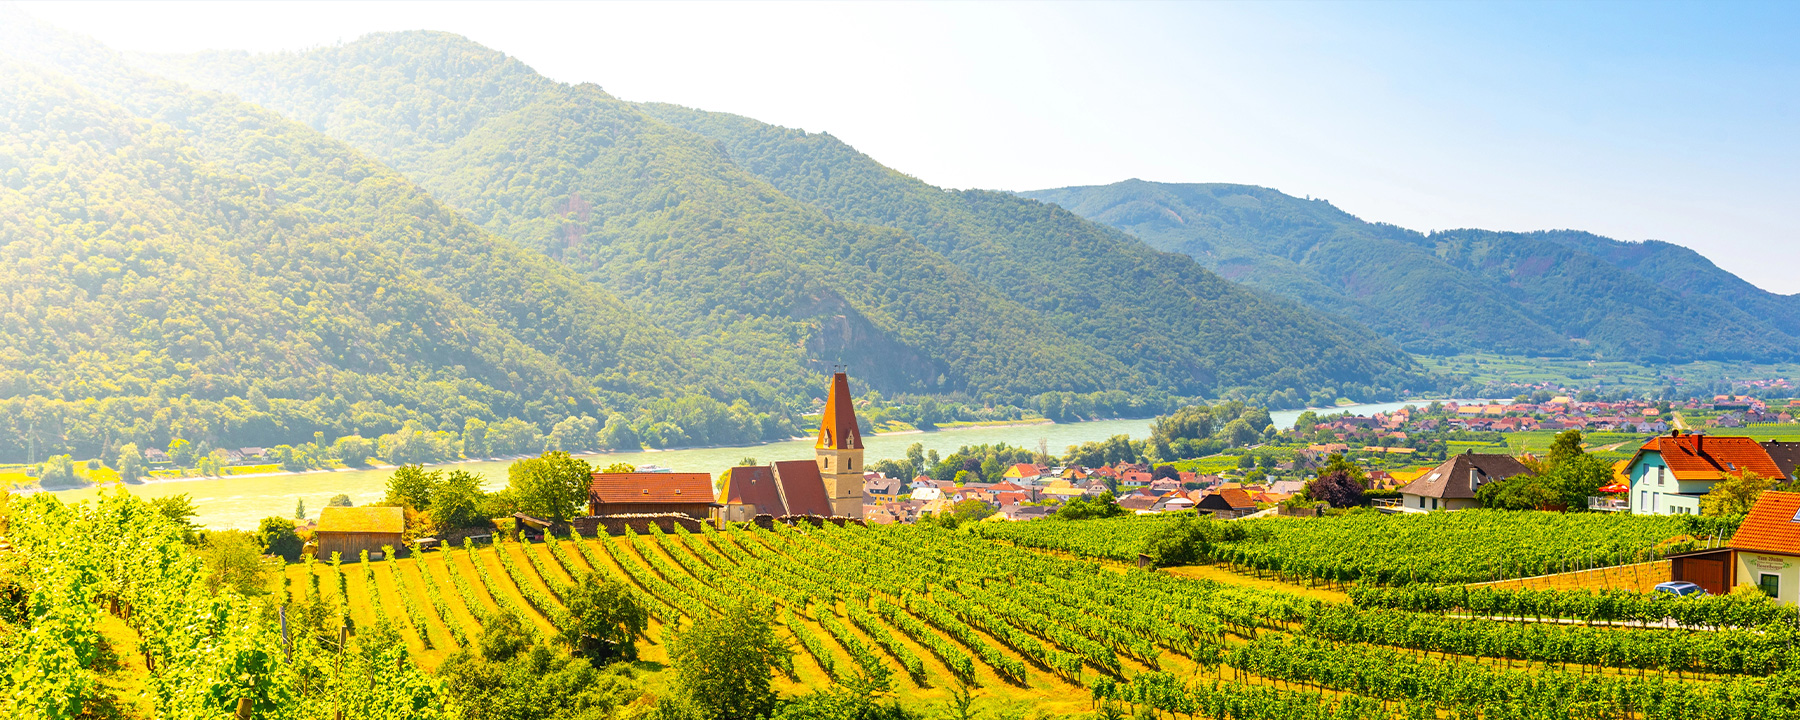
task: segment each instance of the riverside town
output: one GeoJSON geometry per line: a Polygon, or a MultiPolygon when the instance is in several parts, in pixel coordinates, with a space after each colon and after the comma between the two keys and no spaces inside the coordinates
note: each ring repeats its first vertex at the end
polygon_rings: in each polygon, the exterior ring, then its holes
{"type": "Polygon", "coordinates": [[[1800,214],[1794,201],[1800,4],[1704,4],[988,2],[933,3],[601,2],[53,3],[0,3],[0,720],[1800,720],[1800,214]]]}

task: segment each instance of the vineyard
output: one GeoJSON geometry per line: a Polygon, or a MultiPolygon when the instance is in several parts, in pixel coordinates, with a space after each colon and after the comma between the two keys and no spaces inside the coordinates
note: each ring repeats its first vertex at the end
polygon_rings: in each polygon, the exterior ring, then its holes
{"type": "MultiPolygon", "coordinates": [[[[1119,569],[1012,548],[962,533],[911,527],[776,529],[684,532],[455,549],[373,565],[380,602],[353,603],[368,622],[376,611],[409,628],[410,639],[423,656],[479,629],[477,617],[505,604],[530,615],[546,631],[556,622],[558,589],[590,570],[629,580],[662,625],[679,625],[746,593],[768,604],[801,658],[787,688],[814,687],[876,668],[897,678],[902,699],[938,699],[951,684],[969,683],[988,695],[1058,712],[1087,714],[1099,704],[1226,717],[1308,718],[1343,717],[1568,717],[1545,709],[1584,708],[1582,717],[1675,717],[1684,709],[1711,707],[1710,717],[1800,717],[1793,617],[1766,602],[1726,596],[1687,604],[1637,594],[1356,587],[1350,604],[1321,602],[1289,594],[1119,569]],[[405,608],[407,587],[424,589],[410,605],[438,610],[421,619],[405,608]],[[1536,622],[1566,616],[1576,623],[1536,622]]],[[[294,568],[294,584],[332,588],[337,567],[294,568]]],[[[646,657],[656,657],[660,630],[654,626],[643,642],[646,657]]],[[[352,600],[368,588],[346,572],[352,600]]]]}
{"type": "MultiPolygon", "coordinates": [[[[1460,512],[1389,515],[1370,513],[1303,521],[1279,517],[1234,522],[1227,524],[1205,519],[1198,521],[1221,530],[1205,550],[1205,560],[1296,581],[1392,585],[1477,583],[1652,561],[1706,542],[1693,537],[1727,537],[1736,527],[1729,521],[1687,516],[1537,513],[1473,510],[1460,512]]],[[[1148,539],[1180,518],[1164,514],[1075,523],[991,523],[978,525],[975,532],[1022,547],[1060,551],[1083,557],[1133,562],[1148,539]]]]}
{"type": "MultiPolygon", "coordinates": [[[[748,598],[763,606],[797,655],[782,690],[802,694],[863,673],[892,676],[901,701],[929,705],[965,684],[986,700],[1078,717],[1147,711],[1214,718],[1800,718],[1795,616],[1764,600],[1734,596],[1681,602],[1636,594],[1355,585],[1337,602],[1037,552],[969,533],[911,526],[773,529],[704,530],[460,547],[374,562],[309,561],[287,566],[274,595],[297,609],[341,602],[370,645],[352,656],[372,666],[430,668],[475,639],[500,610],[517,614],[546,636],[562,625],[570,586],[590,572],[622,580],[654,617],[638,644],[645,667],[659,667],[670,632],[748,598]],[[373,635],[379,627],[396,627],[399,637],[373,635]]],[[[136,635],[148,704],[157,717],[218,717],[238,697],[281,710],[256,717],[323,718],[347,699],[356,717],[433,717],[434,678],[423,672],[383,672],[368,684],[336,682],[332,662],[344,656],[305,632],[287,647],[274,620],[248,600],[206,590],[197,564],[167,527],[129,496],[104,496],[98,505],[68,507],[39,496],[18,504],[12,530],[35,584],[29,632],[1,632],[11,717],[73,717],[66,700],[95,689],[100,624],[122,620],[136,635]]],[[[1131,524],[1036,522],[1078,536],[1131,524]]]]}

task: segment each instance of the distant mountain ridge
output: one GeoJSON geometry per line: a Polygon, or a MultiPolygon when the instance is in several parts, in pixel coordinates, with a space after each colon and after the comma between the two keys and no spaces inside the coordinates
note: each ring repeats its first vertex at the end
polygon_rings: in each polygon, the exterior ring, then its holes
{"type": "Polygon", "coordinates": [[[1624,242],[1577,231],[1518,233],[1460,229],[1424,234],[1385,224],[1366,222],[1321,200],[1302,200],[1267,188],[1227,184],[1173,184],[1131,180],[1113,184],[1025,192],[1020,195],[1052,203],[1137,236],[1158,249],[1184,253],[1227,277],[1369,325],[1410,351],[1437,354],[1483,351],[1533,355],[1592,356],[1656,363],[1708,359],[1788,361],[1800,354],[1800,297],[1770,294],[1726,272],[1690,249],[1664,242],[1624,242]]]}

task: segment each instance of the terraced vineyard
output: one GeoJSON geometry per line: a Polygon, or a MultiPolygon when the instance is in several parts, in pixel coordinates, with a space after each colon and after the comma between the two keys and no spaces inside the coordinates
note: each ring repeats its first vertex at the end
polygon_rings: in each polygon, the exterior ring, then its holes
{"type": "MultiPolygon", "coordinates": [[[[1664,717],[1685,709],[1708,708],[1707,718],[1800,717],[1800,683],[1792,618],[1751,603],[1723,615],[1745,625],[1715,629],[1628,628],[1445,617],[1466,596],[1358,592],[1354,604],[1320,602],[1291,594],[1133,571],[1029,551],[966,534],[912,527],[839,528],[830,527],[662,533],[435,552],[411,559],[372,563],[369,573],[347,571],[341,584],[327,565],[291,567],[293,591],[347,592],[359,624],[380,614],[405,629],[413,650],[428,663],[478,631],[480,618],[504,605],[523,613],[547,633],[557,620],[560,590],[582,573],[596,571],[627,580],[654,612],[655,624],[640,643],[647,661],[661,659],[662,626],[679,626],[746,594],[767,603],[797,652],[796,672],[783,687],[798,693],[877,666],[894,675],[903,700],[939,699],[959,681],[981,687],[980,692],[1055,712],[1087,713],[1100,703],[1211,717],[1319,718],[1519,717],[1664,717]]],[[[1630,617],[1649,621],[1661,605],[1639,603],[1630,617]]],[[[1563,597],[1563,607],[1588,607],[1575,597],[1563,597]]]]}

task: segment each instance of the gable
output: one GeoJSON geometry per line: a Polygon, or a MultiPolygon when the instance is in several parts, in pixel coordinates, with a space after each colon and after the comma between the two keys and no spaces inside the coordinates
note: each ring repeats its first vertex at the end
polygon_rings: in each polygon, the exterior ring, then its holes
{"type": "Polygon", "coordinates": [[[771,465],[774,477],[780,485],[780,491],[785,502],[786,513],[790,515],[809,515],[830,516],[834,514],[817,462],[810,460],[776,462],[771,465]]]}

